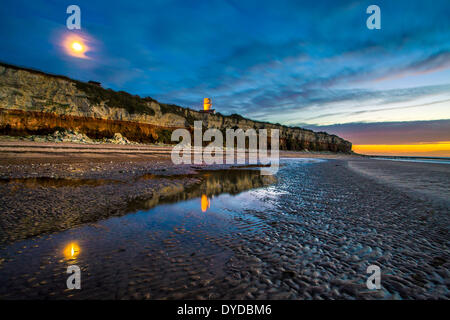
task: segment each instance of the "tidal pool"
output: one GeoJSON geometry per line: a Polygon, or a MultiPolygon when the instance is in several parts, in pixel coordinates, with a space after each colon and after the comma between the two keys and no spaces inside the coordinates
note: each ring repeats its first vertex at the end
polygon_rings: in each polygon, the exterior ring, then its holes
{"type": "MultiPolygon", "coordinates": [[[[133,297],[133,290],[140,293],[142,297],[160,297],[173,290],[193,290],[192,283],[201,287],[211,279],[224,274],[224,266],[233,252],[225,247],[242,233],[263,233],[265,223],[250,213],[255,206],[270,207],[270,203],[260,203],[258,195],[271,192],[268,186],[276,181],[276,177],[260,175],[259,168],[207,171],[200,172],[201,182],[173,196],[137,200],[127,203],[129,214],[92,223],[61,232],[41,235],[0,247],[0,298],[61,298],[75,296],[82,298],[110,298],[133,297]],[[66,287],[66,270],[69,265],[78,265],[82,271],[82,290],[69,291],[66,287]],[[201,280],[203,284],[196,283],[195,279],[201,280]],[[135,285],[142,282],[142,286],[135,285]]],[[[3,183],[13,183],[31,188],[35,186],[56,188],[65,186],[96,185],[94,181],[78,181],[67,179],[17,179],[3,183]]],[[[147,176],[140,179],[151,179],[155,176],[147,176]]]]}

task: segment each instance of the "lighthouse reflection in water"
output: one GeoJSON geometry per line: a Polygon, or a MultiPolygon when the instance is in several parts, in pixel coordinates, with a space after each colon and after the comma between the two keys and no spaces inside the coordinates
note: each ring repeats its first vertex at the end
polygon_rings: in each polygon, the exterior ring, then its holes
{"type": "Polygon", "coordinates": [[[210,207],[210,200],[204,193],[201,198],[201,208],[202,212],[206,212],[210,207]]]}

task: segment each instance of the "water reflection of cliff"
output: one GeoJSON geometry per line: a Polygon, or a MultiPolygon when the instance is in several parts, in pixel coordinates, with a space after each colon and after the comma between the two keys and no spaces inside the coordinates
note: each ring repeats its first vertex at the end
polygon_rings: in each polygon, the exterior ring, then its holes
{"type": "MultiPolygon", "coordinates": [[[[150,199],[135,201],[129,204],[129,211],[149,209],[159,204],[166,203],[170,203],[187,200],[195,198],[208,199],[212,196],[218,195],[224,193],[232,194],[237,194],[244,191],[265,186],[275,182],[276,177],[268,175],[261,175],[259,170],[237,169],[229,170],[217,170],[200,172],[199,175],[202,179],[200,183],[188,188],[183,191],[171,196],[154,197],[150,199]]],[[[202,203],[202,210],[208,206],[202,203]]]]}

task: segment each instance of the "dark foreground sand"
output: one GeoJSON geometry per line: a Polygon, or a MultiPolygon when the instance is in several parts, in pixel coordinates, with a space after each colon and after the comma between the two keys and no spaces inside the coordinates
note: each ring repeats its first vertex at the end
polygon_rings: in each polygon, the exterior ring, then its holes
{"type": "Polygon", "coordinates": [[[251,171],[234,174],[225,171],[215,176],[204,170],[204,166],[172,166],[168,147],[61,144],[1,143],[0,148],[0,298],[155,299],[353,299],[410,299],[449,298],[449,206],[448,202],[450,170],[446,164],[398,163],[341,155],[284,152],[281,157],[324,158],[328,161],[299,162],[284,159],[276,180],[260,179],[251,171]],[[85,273],[82,290],[66,290],[65,283],[67,263],[59,246],[72,238],[81,239],[83,251],[76,262],[85,273]],[[191,202],[158,207],[149,215],[124,215],[140,209],[149,209],[169,198],[173,201],[223,193],[242,193],[240,197],[218,196],[206,215],[198,216],[191,202]],[[371,263],[380,266],[382,273],[382,290],[370,291],[365,287],[366,269],[371,263]],[[270,184],[271,187],[244,192],[270,184]]]}

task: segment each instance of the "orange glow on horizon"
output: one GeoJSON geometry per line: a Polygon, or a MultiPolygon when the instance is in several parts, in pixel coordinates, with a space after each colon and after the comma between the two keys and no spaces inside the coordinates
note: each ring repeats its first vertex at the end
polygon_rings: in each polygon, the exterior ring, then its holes
{"type": "Polygon", "coordinates": [[[201,208],[202,212],[206,212],[210,207],[210,201],[206,195],[204,193],[201,198],[201,208]]]}
{"type": "Polygon", "coordinates": [[[369,155],[379,155],[402,156],[422,156],[445,157],[450,157],[450,141],[440,141],[442,142],[428,143],[407,144],[395,145],[353,145],[352,150],[357,153],[369,155]]]}

